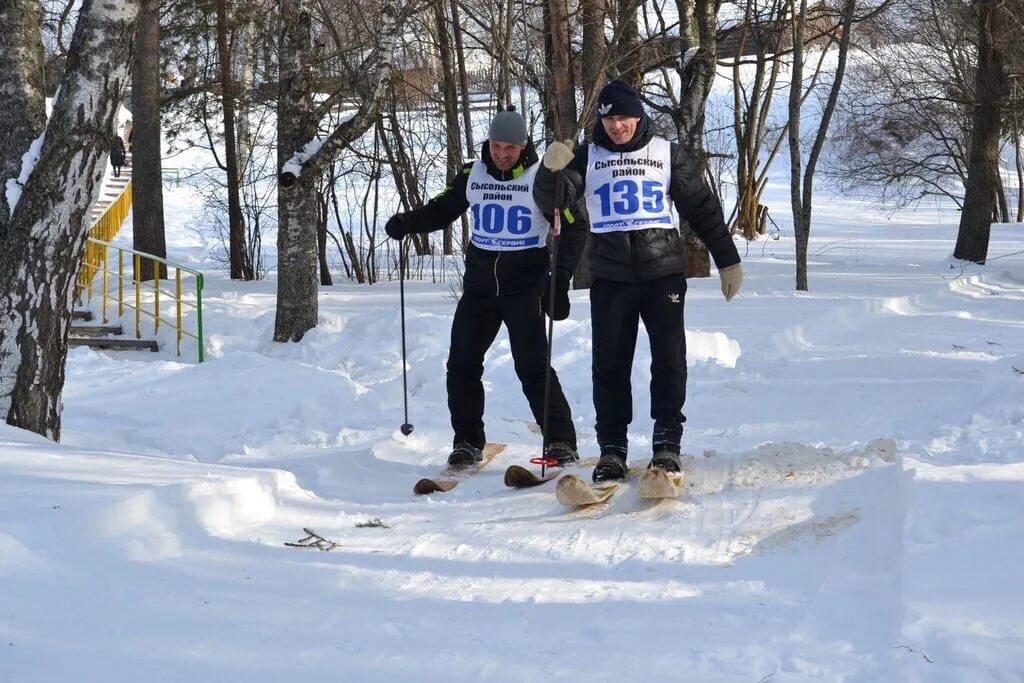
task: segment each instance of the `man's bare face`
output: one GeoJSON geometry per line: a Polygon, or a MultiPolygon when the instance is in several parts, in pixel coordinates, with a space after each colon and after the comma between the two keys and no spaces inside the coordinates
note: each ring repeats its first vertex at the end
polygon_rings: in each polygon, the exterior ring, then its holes
{"type": "Polygon", "coordinates": [[[602,116],[601,121],[605,131],[614,143],[618,145],[624,144],[633,139],[641,118],[621,115],[602,116]]]}
{"type": "Polygon", "coordinates": [[[497,168],[502,171],[509,171],[516,165],[525,147],[524,145],[519,145],[511,143],[489,140],[489,149],[491,158],[497,168]]]}

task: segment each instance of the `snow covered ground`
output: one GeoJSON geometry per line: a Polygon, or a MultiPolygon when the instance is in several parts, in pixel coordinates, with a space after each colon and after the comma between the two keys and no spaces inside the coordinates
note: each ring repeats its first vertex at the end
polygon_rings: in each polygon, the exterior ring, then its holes
{"type": "MultiPolygon", "coordinates": [[[[743,294],[727,305],[714,278],[691,281],[686,308],[690,373],[684,450],[693,457],[683,498],[651,505],[625,489],[601,509],[566,515],[549,487],[517,492],[503,487],[502,470],[539,453],[503,331],[486,359],[488,439],[510,446],[489,469],[447,494],[416,498],[411,486],[442,467],[450,442],[443,375],[454,303],[447,284],[407,283],[410,437],[401,436],[403,395],[398,283],[324,287],[318,326],[299,344],[273,344],[274,283],[227,281],[209,256],[209,242],[192,230],[203,207],[187,187],[167,189],[171,257],[206,270],[207,363],[199,365],[163,353],[115,354],[75,348],[69,355],[61,445],[0,425],[0,683],[51,681],[451,681],[942,682],[1024,682],[1024,359],[1024,229],[995,225],[988,266],[965,266],[951,259],[958,215],[925,208],[889,215],[861,201],[818,195],[810,250],[810,292],[794,293],[794,251],[784,185],[773,185],[767,197],[782,238],[741,245],[746,277],[743,294]],[[306,527],[340,545],[329,552],[286,546],[307,536],[306,527]]],[[[594,455],[587,292],[574,292],[571,319],[556,324],[554,362],[574,411],[583,455],[594,455]]],[[[633,458],[649,455],[649,350],[642,334],[634,367],[633,458]]]]}
{"type": "MultiPolygon", "coordinates": [[[[690,376],[684,449],[694,457],[683,499],[651,505],[625,490],[601,510],[567,516],[546,487],[517,493],[502,486],[502,470],[539,452],[503,333],[487,358],[487,436],[510,447],[491,468],[447,494],[415,498],[411,485],[441,467],[450,443],[443,374],[453,303],[444,285],[410,283],[407,290],[411,437],[402,437],[402,387],[397,285],[337,285],[322,292],[320,325],[300,344],[272,344],[273,282],[235,283],[213,276],[207,297],[208,363],[174,361],[169,353],[123,355],[74,348],[69,357],[62,445],[2,426],[0,437],[0,681],[481,681],[583,680],[1008,682],[1024,680],[1024,450],[1024,234],[1019,226],[996,226],[988,266],[964,268],[950,260],[956,217],[922,210],[887,218],[861,203],[821,200],[811,246],[811,292],[795,294],[791,236],[745,246],[745,292],[727,305],[715,279],[692,281],[687,309],[690,376]],[[341,545],[329,552],[285,546],[304,537],[306,527],[341,545]]],[[[575,413],[584,454],[594,454],[587,294],[576,292],[570,321],[556,324],[555,362],[575,413]]],[[[642,335],[634,371],[636,417],[630,435],[635,458],[649,452],[648,351],[642,335]]]]}

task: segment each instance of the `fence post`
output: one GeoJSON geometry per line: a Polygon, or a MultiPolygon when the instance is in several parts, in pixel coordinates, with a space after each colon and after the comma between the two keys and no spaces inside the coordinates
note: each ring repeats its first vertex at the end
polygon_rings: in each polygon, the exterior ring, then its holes
{"type": "Polygon", "coordinates": [[[183,326],[182,321],[182,308],[181,304],[182,294],[181,269],[176,267],[175,269],[176,291],[176,328],[177,350],[177,354],[180,358],[181,352],[181,348],[182,330],[183,326]]]}

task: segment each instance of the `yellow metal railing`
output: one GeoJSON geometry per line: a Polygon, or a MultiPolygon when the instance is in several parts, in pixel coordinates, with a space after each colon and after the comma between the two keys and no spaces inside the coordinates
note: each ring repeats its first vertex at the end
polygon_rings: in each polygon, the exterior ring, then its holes
{"type": "Polygon", "coordinates": [[[181,355],[182,338],[189,337],[197,342],[198,362],[204,362],[202,294],[204,278],[202,273],[151,254],[114,245],[110,243],[127,216],[131,206],[132,186],[130,182],[105,212],[90,228],[83,260],[76,287],[75,300],[81,303],[89,302],[97,295],[95,281],[99,279],[98,288],[101,299],[102,323],[108,323],[107,309],[116,303],[118,317],[123,317],[126,308],[134,310],[136,338],[141,338],[143,315],[153,320],[153,334],[159,332],[161,321],[176,329],[177,355],[181,355]],[[140,279],[144,262],[148,265],[153,274],[158,276],[161,270],[159,264],[165,265],[173,274],[174,291],[162,290],[160,277],[145,282],[140,279]],[[196,279],[194,301],[185,301],[182,273],[193,275],[196,279]],[[183,307],[192,306],[196,311],[194,332],[184,329],[183,307]],[[168,306],[174,309],[174,319],[161,317],[161,294],[170,299],[168,306]],[[126,283],[134,288],[134,305],[126,301],[126,283]],[[130,274],[125,271],[126,254],[131,258],[133,268],[130,274]],[[110,262],[110,252],[116,252],[116,269],[110,262]]]}
{"type": "Polygon", "coordinates": [[[127,217],[132,205],[132,184],[130,180],[120,194],[101,216],[90,226],[82,264],[78,276],[75,298],[79,303],[92,298],[92,283],[101,266],[106,260],[106,249],[93,241],[108,242],[114,238],[127,217]],[[84,291],[85,299],[81,298],[84,291]]]}

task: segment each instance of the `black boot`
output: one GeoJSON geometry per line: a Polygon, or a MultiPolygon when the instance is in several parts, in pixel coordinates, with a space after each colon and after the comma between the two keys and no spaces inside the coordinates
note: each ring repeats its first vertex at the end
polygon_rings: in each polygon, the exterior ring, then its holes
{"type": "Polygon", "coordinates": [[[448,458],[448,466],[455,468],[463,468],[472,467],[480,464],[483,459],[483,450],[468,443],[461,442],[455,444],[448,458]]]}
{"type": "Polygon", "coordinates": [[[651,468],[659,468],[669,472],[681,472],[681,459],[678,451],[664,449],[656,452],[653,457],[649,466],[651,468]]]}
{"type": "Polygon", "coordinates": [[[592,478],[595,483],[604,481],[619,480],[624,479],[629,471],[626,462],[626,453],[618,450],[604,450],[593,472],[592,478]]]}
{"type": "Polygon", "coordinates": [[[550,459],[557,461],[558,466],[566,466],[578,462],[580,458],[576,449],[566,442],[554,442],[547,445],[544,451],[544,457],[550,459]]]}

